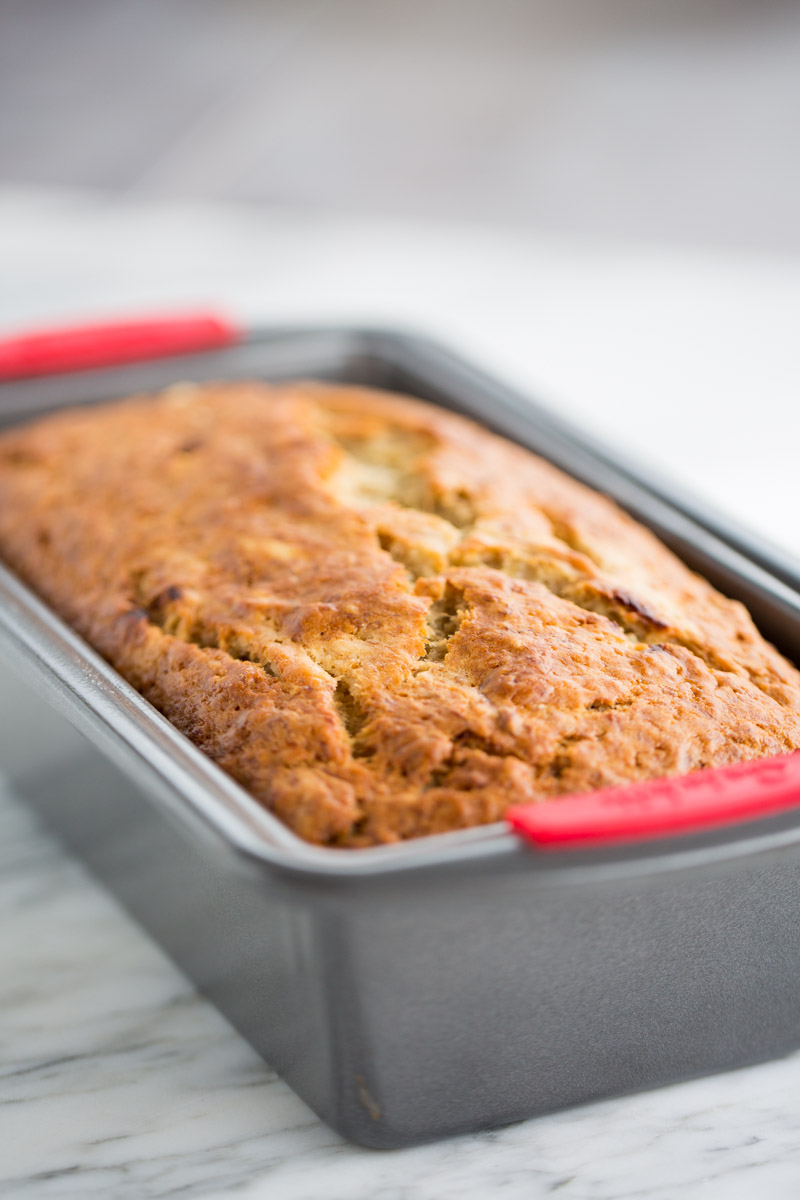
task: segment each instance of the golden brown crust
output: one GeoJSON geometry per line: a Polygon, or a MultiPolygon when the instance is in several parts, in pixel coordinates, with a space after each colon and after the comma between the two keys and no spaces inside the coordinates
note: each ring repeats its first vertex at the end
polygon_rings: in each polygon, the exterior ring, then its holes
{"type": "Polygon", "coordinates": [[[358,847],[496,820],[509,804],[789,751],[800,746],[800,674],[757,633],[744,607],[717,593],[614,505],[527,452],[452,414],[409,399],[354,388],[305,383],[272,387],[254,384],[181,385],[159,396],[62,413],[0,437],[0,551],[7,561],[190,738],[301,836],[316,842],[358,847]]]}

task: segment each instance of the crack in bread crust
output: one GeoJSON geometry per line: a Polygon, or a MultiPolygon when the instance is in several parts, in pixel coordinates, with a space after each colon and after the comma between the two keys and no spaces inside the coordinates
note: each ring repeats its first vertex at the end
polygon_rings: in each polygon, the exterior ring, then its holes
{"type": "Polygon", "coordinates": [[[185,733],[300,835],[318,843],[356,847],[496,820],[508,805],[800,748],[800,676],[759,634],[741,605],[722,597],[615,506],[530,454],[459,417],[404,397],[319,384],[178,387],[158,396],[58,415],[0,437],[0,554],[185,733]]]}
{"type": "MultiPolygon", "coordinates": [[[[365,490],[351,487],[347,494],[348,500],[370,504],[378,501],[436,515],[448,524],[455,537],[454,546],[444,554],[446,565],[486,565],[517,578],[535,580],[579,607],[605,615],[620,625],[631,638],[642,643],[664,642],[682,646],[715,670],[730,671],[732,663],[694,637],[669,630],[669,625],[653,608],[624,587],[612,585],[606,590],[592,590],[591,582],[603,560],[564,516],[559,516],[543,504],[538,507],[549,525],[553,543],[577,553],[590,568],[570,583],[558,579],[559,558],[539,551],[539,563],[507,548],[473,552],[465,555],[464,545],[479,524],[479,507],[465,485],[445,499],[432,495],[423,484],[420,467],[431,446],[421,439],[384,436],[359,441],[353,437],[337,441],[346,457],[340,473],[346,478],[360,478],[354,466],[385,474],[379,477],[385,486],[377,492],[371,475],[365,490]]],[[[380,547],[405,569],[411,583],[436,571],[419,567],[427,561],[429,547],[423,542],[399,541],[385,525],[376,529],[380,547]]],[[[782,702],[786,702],[783,687],[773,688],[760,670],[744,667],[755,686],[782,702]]]]}

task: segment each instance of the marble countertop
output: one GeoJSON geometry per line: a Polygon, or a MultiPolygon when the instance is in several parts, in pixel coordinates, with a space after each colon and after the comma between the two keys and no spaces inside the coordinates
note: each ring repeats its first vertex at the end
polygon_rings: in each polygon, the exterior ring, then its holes
{"type": "Polygon", "coordinates": [[[0,1029],[0,1192],[6,1200],[136,1199],[177,1196],[347,1200],[455,1200],[492,1195],[533,1200],[554,1194],[567,1200],[672,1200],[676,1196],[718,1200],[748,1200],[757,1192],[771,1200],[796,1199],[800,1182],[800,1055],[727,1075],[574,1109],[496,1131],[403,1151],[377,1152],[350,1146],[324,1126],[184,978],[72,857],[67,855],[5,786],[0,789],[0,1029]]]}
{"type": "MultiPolygon", "coordinates": [[[[21,804],[0,779],[0,1194],[12,1200],[102,1196],[105,1200],[227,1196],[392,1200],[483,1196],[615,1200],[638,1197],[737,1200],[759,1192],[772,1200],[795,1199],[800,1189],[800,1057],[571,1110],[504,1129],[401,1152],[373,1152],[349,1146],[320,1123],[21,804]]],[[[268,320],[328,317],[396,320],[442,334],[512,378],[555,399],[573,418],[599,429],[644,459],[670,469],[797,552],[795,454],[800,365],[796,351],[800,264],[708,258],[656,250],[570,246],[468,231],[314,223],[231,210],[141,209],[82,198],[0,192],[0,324],[218,298],[236,311],[268,320]]]]}

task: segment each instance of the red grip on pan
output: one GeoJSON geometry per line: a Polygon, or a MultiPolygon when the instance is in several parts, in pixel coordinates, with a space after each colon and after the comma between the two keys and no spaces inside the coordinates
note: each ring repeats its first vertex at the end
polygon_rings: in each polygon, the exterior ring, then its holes
{"type": "Polygon", "coordinates": [[[240,341],[243,335],[231,322],[218,314],[199,312],[160,317],[51,328],[0,339],[0,379],[14,379],[88,369],[225,347],[240,341]]]}
{"type": "Polygon", "coordinates": [[[557,849],[633,841],[667,835],[688,833],[767,816],[800,804],[800,751],[791,754],[671,777],[565,797],[542,803],[516,806],[508,810],[505,817],[515,831],[538,846],[557,849]]]}

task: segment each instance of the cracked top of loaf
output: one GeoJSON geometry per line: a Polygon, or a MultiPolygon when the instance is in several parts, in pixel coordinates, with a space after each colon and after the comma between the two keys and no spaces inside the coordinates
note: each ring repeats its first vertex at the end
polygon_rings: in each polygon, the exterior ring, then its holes
{"type": "Polygon", "coordinates": [[[723,597],[617,507],[530,453],[449,412],[410,399],[363,389],[316,384],[176,386],[160,395],[61,413],[0,437],[0,555],[188,737],[296,832],[312,842],[355,847],[492,822],[510,805],[789,751],[800,747],[800,674],[759,635],[743,605],[723,597]]]}

